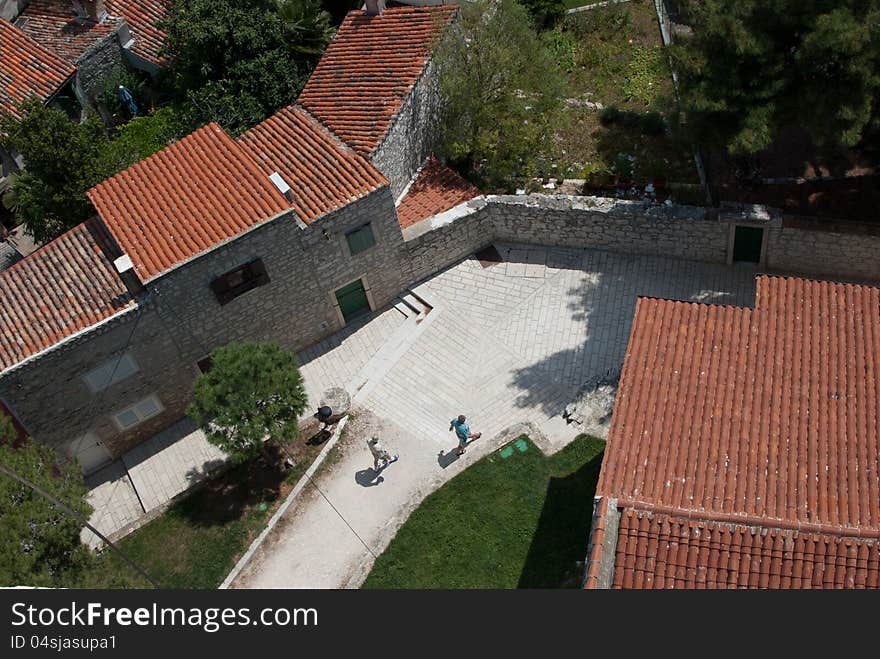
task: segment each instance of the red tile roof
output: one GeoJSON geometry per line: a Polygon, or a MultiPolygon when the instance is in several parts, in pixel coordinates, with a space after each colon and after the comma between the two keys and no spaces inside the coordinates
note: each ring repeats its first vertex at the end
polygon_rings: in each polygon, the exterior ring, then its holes
{"type": "Polygon", "coordinates": [[[99,24],[77,20],[70,0],[32,0],[20,16],[22,30],[67,60],[73,62],[101,40],[118,28],[124,18],[136,42],[132,49],[134,53],[157,65],[164,65],[167,61],[158,54],[164,42],[165,34],[155,23],[166,17],[170,7],[170,0],[105,0],[104,6],[109,16],[99,24]]]}
{"type": "Polygon", "coordinates": [[[123,21],[117,16],[111,16],[97,24],[86,21],[77,21],[75,12],[69,0],[33,0],[19,16],[18,23],[22,30],[41,44],[69,62],[73,62],[99,41],[115,31],[123,21]]]}
{"type": "Polygon", "coordinates": [[[170,12],[171,0],[107,0],[105,5],[109,14],[124,17],[136,42],[131,49],[133,53],[158,66],[165,66],[169,59],[160,53],[165,41],[166,33],[156,25],[159,22],[166,19],[170,12]]]}
{"type": "Polygon", "coordinates": [[[746,588],[769,589],[852,588],[880,588],[880,541],[719,522],[709,522],[634,510],[621,512],[612,588],[663,589],[723,589],[746,588]]]}
{"type": "Polygon", "coordinates": [[[388,8],[381,15],[369,16],[363,11],[352,11],[347,15],[308,81],[298,101],[318,119],[361,154],[368,156],[379,146],[392,124],[407,95],[420,76],[428,60],[432,43],[449,23],[457,9],[455,5],[445,6],[388,8]]]}
{"type": "Polygon", "coordinates": [[[290,205],[270,180],[268,174],[245,149],[225,133],[219,125],[212,123],[94,187],[87,194],[122,250],[129,255],[141,280],[146,282],[190,258],[256,225],[289,209],[290,205]]]}
{"type": "Polygon", "coordinates": [[[54,94],[75,72],[75,68],[61,58],[40,45],[26,34],[5,20],[0,19],[0,111],[8,111],[18,116],[16,109],[17,105],[26,100],[33,97],[45,100],[54,94]]]}
{"type": "Polygon", "coordinates": [[[371,164],[334,136],[302,107],[289,106],[242,135],[238,141],[262,167],[267,174],[278,172],[291,187],[294,196],[293,207],[306,224],[324,214],[342,207],[388,182],[371,164]]]}
{"type": "Polygon", "coordinates": [[[0,307],[3,311],[3,322],[0,328],[0,371],[8,368],[73,334],[106,319],[134,303],[118,276],[112,264],[102,251],[107,237],[97,220],[91,220],[67,232],[0,274],[0,307]]]}
{"type": "Polygon", "coordinates": [[[431,156],[416,177],[397,207],[398,220],[401,228],[406,228],[419,221],[450,209],[459,204],[481,195],[479,190],[433,156],[431,156]]]}
{"type": "Polygon", "coordinates": [[[616,499],[620,508],[633,508],[703,520],[780,528],[843,537],[880,538],[880,385],[880,287],[762,276],[758,280],[755,310],[640,298],[637,307],[596,495],[616,499]]]}

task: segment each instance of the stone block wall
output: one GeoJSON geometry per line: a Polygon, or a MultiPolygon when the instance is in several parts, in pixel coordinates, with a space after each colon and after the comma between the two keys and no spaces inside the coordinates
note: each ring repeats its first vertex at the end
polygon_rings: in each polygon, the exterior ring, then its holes
{"type": "Polygon", "coordinates": [[[766,269],[775,272],[808,274],[812,276],[861,280],[880,281],[880,236],[866,233],[847,233],[836,231],[826,231],[787,226],[771,227],[765,232],[766,248],[766,269]]]}
{"type": "Polygon", "coordinates": [[[727,225],[706,216],[705,209],[681,206],[646,207],[639,202],[583,197],[535,195],[531,196],[490,196],[476,199],[451,211],[423,221],[403,231],[410,253],[410,272],[414,281],[426,277],[493,241],[500,241],[552,246],[597,249],[719,263],[726,262],[729,230],[727,225]]]}
{"type": "Polygon", "coordinates": [[[31,435],[65,455],[66,445],[89,431],[95,433],[114,456],[119,455],[181,417],[189,400],[191,383],[198,371],[193,364],[182,359],[166,321],[148,299],[141,306],[117,316],[87,333],[80,335],[4,374],[0,380],[0,394],[31,435]],[[92,393],[82,376],[112,358],[129,354],[138,365],[138,372],[98,393],[92,393]],[[113,414],[155,392],[164,406],[164,411],[127,432],[121,432],[112,421],[113,414]]]}
{"type": "Polygon", "coordinates": [[[76,61],[77,73],[74,91],[81,104],[85,106],[92,106],[103,88],[105,79],[117,68],[123,66],[123,50],[120,44],[117,31],[107,36],[76,61]]]}
{"type": "Polygon", "coordinates": [[[436,126],[440,110],[440,99],[438,81],[434,64],[429,62],[412,91],[407,97],[390,130],[371,158],[374,165],[389,179],[395,200],[399,197],[433,149],[436,138],[436,126]]]}
{"type": "Polygon", "coordinates": [[[115,458],[183,416],[191,397],[191,386],[199,371],[197,363],[215,347],[234,341],[274,341],[295,352],[317,342],[341,328],[341,320],[333,304],[335,290],[359,278],[364,278],[375,309],[389,304],[408,283],[404,267],[406,251],[387,186],[302,228],[292,214],[278,217],[147,284],[137,309],[126,312],[0,375],[0,396],[35,438],[62,451],[66,443],[89,431],[97,433],[115,458]],[[210,288],[212,280],[258,257],[264,260],[270,283],[248,291],[221,307],[210,288]],[[101,392],[93,395],[82,378],[87,372],[126,352],[138,363],[139,372],[101,392]],[[163,405],[165,411],[124,433],[118,430],[110,415],[154,393],[163,405]],[[349,254],[345,233],[370,221],[377,244],[354,257],[349,254]]]}

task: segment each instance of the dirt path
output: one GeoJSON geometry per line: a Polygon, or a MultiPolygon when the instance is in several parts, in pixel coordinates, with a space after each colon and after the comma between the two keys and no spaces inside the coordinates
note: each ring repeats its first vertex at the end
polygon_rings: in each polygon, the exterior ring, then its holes
{"type": "Polygon", "coordinates": [[[511,438],[508,434],[492,439],[482,438],[471,446],[463,459],[447,454],[455,445],[454,433],[449,433],[444,453],[435,439],[421,439],[390,422],[378,418],[368,410],[360,408],[346,426],[343,437],[312,485],[308,485],[294,504],[233,583],[232,588],[358,588],[371,569],[374,560],[385,548],[404,521],[425,496],[467,466],[511,438]],[[366,440],[377,434],[390,451],[399,453],[400,459],[378,473],[374,471],[366,440]]]}

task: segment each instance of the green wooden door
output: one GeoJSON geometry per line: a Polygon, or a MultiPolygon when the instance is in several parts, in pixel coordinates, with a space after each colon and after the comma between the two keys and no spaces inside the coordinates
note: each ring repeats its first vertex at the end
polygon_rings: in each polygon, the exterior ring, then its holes
{"type": "Polygon", "coordinates": [[[760,263],[763,237],[763,228],[738,226],[735,228],[734,251],[733,260],[760,263]]]}
{"type": "Polygon", "coordinates": [[[370,305],[361,279],[354,282],[336,291],[335,295],[339,305],[343,317],[347,323],[352,318],[360,314],[370,310],[370,305]]]}

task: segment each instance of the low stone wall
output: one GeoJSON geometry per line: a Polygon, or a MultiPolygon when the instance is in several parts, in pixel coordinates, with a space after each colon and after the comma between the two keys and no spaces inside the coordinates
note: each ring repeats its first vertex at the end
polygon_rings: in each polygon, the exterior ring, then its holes
{"type": "Polygon", "coordinates": [[[840,278],[859,280],[880,281],[880,236],[861,233],[849,233],[784,226],[770,228],[766,233],[767,247],[765,268],[771,271],[798,274],[805,274],[817,277],[840,278]]]}
{"type": "Polygon", "coordinates": [[[646,206],[640,202],[588,197],[532,195],[528,196],[490,196],[478,198],[440,215],[422,221],[403,231],[410,253],[410,267],[413,280],[423,279],[493,241],[501,241],[551,246],[598,249],[720,263],[726,263],[729,235],[729,225],[708,217],[704,208],[681,206],[646,206]]]}
{"type": "MultiPolygon", "coordinates": [[[[418,281],[495,241],[552,246],[596,249],[718,263],[730,263],[732,228],[736,222],[718,220],[718,213],[705,208],[685,206],[647,206],[639,202],[603,198],[554,195],[480,197],[404,229],[403,236],[409,251],[410,279],[418,281]]],[[[880,232],[864,230],[850,233],[839,227],[831,231],[814,221],[779,222],[765,224],[765,260],[759,267],[770,272],[864,281],[880,281],[880,232]]]]}

